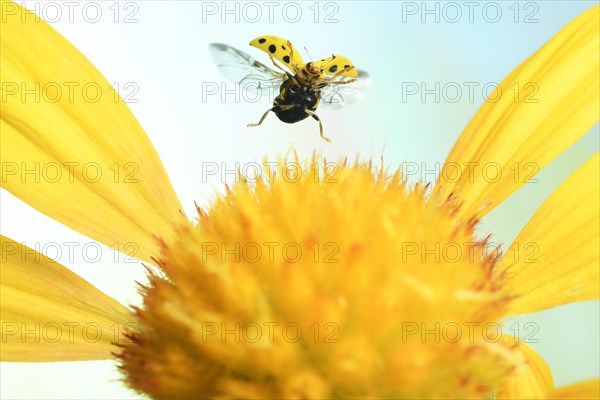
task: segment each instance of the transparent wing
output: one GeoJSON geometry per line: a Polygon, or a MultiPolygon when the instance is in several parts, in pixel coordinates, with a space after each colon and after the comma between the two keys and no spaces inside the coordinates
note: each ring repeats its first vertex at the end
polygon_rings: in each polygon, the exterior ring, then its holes
{"type": "MultiPolygon", "coordinates": [[[[358,69],[358,75],[355,82],[347,84],[337,84],[329,85],[322,89],[321,90],[321,100],[319,104],[320,108],[331,110],[336,110],[358,102],[364,98],[366,88],[371,84],[372,80],[368,73],[358,69]]],[[[335,80],[348,80],[348,77],[339,77],[335,80]]]]}
{"type": "Polygon", "coordinates": [[[209,50],[214,62],[221,73],[229,80],[233,82],[239,83],[242,89],[254,94],[265,95],[274,98],[278,93],[285,76],[283,73],[279,73],[259,62],[255,60],[249,55],[239,50],[225,44],[219,43],[213,43],[209,45],[209,50]]]}

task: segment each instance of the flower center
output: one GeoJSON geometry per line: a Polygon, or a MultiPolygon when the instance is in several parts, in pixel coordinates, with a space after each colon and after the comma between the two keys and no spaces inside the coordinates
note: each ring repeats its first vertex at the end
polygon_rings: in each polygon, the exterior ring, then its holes
{"type": "Polygon", "coordinates": [[[352,397],[429,398],[448,396],[485,398],[501,386],[506,373],[514,366],[509,352],[500,343],[499,321],[506,302],[498,290],[500,283],[494,277],[495,252],[473,234],[475,222],[459,220],[454,202],[428,194],[426,186],[407,187],[398,174],[377,173],[370,163],[334,164],[315,158],[308,163],[280,161],[272,174],[252,184],[241,179],[206,211],[199,210],[199,223],[182,228],[175,242],[165,244],[159,261],[160,273],[151,273],[149,285],[144,288],[145,304],[137,313],[142,327],[120,356],[128,385],[153,397],[314,398],[352,397]]]}

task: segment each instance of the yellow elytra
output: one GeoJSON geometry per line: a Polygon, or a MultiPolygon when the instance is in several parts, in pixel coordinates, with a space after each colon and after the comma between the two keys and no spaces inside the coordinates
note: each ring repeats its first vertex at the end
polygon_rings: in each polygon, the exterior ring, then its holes
{"type": "MultiPolygon", "coordinates": [[[[278,36],[267,35],[260,36],[251,41],[250,45],[259,49],[270,55],[275,59],[279,61],[292,71],[306,69],[306,65],[303,61],[301,55],[293,47],[289,41],[278,36]]],[[[322,76],[333,75],[345,69],[347,70],[337,75],[339,76],[358,77],[356,68],[354,68],[352,63],[348,58],[337,55],[332,56],[318,61],[312,62],[312,65],[322,71],[322,76]],[[353,67],[350,69],[347,67],[353,67]]]]}

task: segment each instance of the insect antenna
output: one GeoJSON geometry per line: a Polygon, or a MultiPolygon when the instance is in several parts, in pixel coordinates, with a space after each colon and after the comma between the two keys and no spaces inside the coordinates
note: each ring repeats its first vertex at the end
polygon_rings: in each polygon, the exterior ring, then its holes
{"type": "Polygon", "coordinates": [[[304,49],[308,55],[310,60],[310,62],[314,62],[313,61],[312,57],[306,46],[304,46],[304,49]]]}

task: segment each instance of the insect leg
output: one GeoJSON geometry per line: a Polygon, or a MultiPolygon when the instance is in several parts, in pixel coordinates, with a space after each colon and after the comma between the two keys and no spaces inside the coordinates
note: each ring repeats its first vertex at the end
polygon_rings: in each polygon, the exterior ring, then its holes
{"type": "Polygon", "coordinates": [[[304,76],[303,72],[302,74],[302,69],[300,65],[294,63],[294,58],[295,50],[291,42],[288,39],[287,44],[290,50],[290,60],[289,64],[291,65],[292,69],[296,75],[299,75],[304,76]]]}
{"type": "Polygon", "coordinates": [[[348,66],[339,71],[330,78],[333,79],[344,73],[349,71],[355,68],[353,67],[355,66],[348,66]]]}
{"type": "Polygon", "coordinates": [[[291,42],[288,39],[287,44],[290,49],[290,65],[294,66],[293,62],[294,58],[294,48],[291,42]]]}
{"type": "Polygon", "coordinates": [[[271,108],[266,111],[261,118],[258,123],[251,123],[246,126],[249,127],[253,127],[258,126],[262,124],[266,118],[269,112],[273,111],[273,108],[271,108]]]}
{"type": "Polygon", "coordinates": [[[349,71],[355,68],[353,67],[355,66],[349,66],[339,71],[332,76],[318,79],[314,83],[340,84],[346,84],[351,83],[356,81],[356,79],[355,78],[343,81],[334,81],[336,78],[345,72],[349,71]]]}
{"type": "Polygon", "coordinates": [[[341,81],[333,81],[325,80],[322,82],[326,82],[328,86],[329,85],[337,85],[348,84],[356,81],[356,79],[352,79],[341,81]]]}
{"type": "Polygon", "coordinates": [[[358,79],[354,78],[345,80],[335,81],[336,78],[347,70],[350,70],[354,67],[349,67],[344,69],[343,69],[335,74],[335,75],[318,79],[315,83],[319,83],[323,82],[329,84],[346,84],[354,82],[358,79]]]}
{"type": "Polygon", "coordinates": [[[314,119],[318,121],[320,129],[320,135],[325,141],[330,142],[332,141],[330,139],[325,137],[323,133],[323,126],[321,121],[317,115],[313,112],[310,110],[305,108],[304,110],[308,115],[313,117],[314,119]]]}
{"type": "Polygon", "coordinates": [[[275,66],[276,67],[281,70],[285,73],[288,74],[286,70],[278,64],[277,64],[272,56],[272,55],[269,54],[269,57],[272,62],[275,66]]]}

